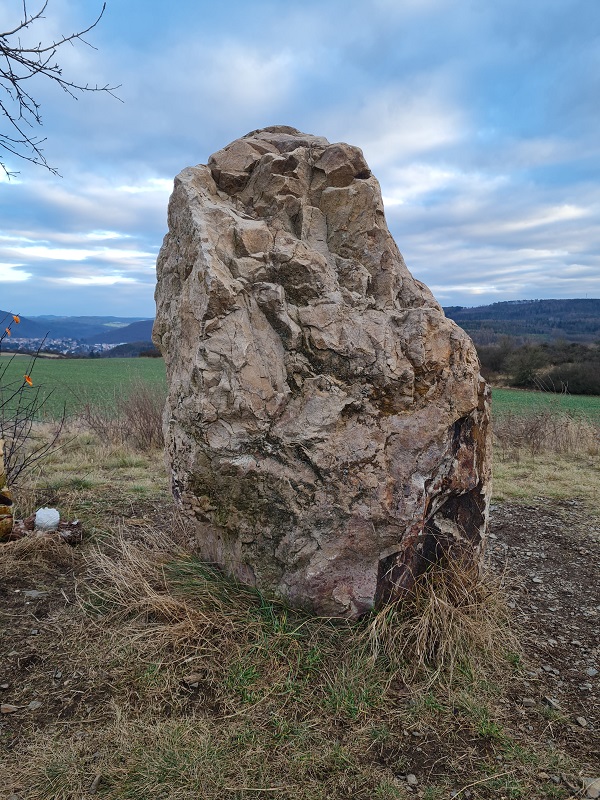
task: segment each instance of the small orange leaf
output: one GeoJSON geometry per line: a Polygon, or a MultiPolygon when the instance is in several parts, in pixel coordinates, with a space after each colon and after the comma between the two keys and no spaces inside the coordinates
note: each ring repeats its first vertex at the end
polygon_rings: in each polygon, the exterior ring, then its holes
{"type": "Polygon", "coordinates": [[[11,336],[11,332],[9,328],[7,327],[6,326],[5,331],[8,336],[11,336]]]}
{"type": "Polygon", "coordinates": [[[30,386],[33,386],[33,384],[32,380],[29,375],[25,375],[24,378],[25,382],[30,386]]]}
{"type": "Polygon", "coordinates": [[[13,322],[14,320],[15,324],[19,324],[20,322],[20,317],[17,315],[13,315],[13,322]]]}

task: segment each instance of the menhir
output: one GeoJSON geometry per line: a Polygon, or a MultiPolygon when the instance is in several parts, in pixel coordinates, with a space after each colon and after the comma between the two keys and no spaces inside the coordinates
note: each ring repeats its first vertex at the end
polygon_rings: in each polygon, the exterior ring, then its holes
{"type": "Polygon", "coordinates": [[[169,230],[158,259],[157,316],[153,337],[165,356],[169,387],[165,427],[174,496],[192,521],[200,554],[239,580],[321,614],[353,618],[404,595],[427,565],[440,558],[477,565],[481,558],[490,487],[489,390],[480,375],[476,352],[468,336],[445,316],[427,288],[410,275],[386,224],[379,185],[358,148],[280,126],[254,131],[211,156],[208,164],[187,168],[177,176],[169,207],[169,230]]]}

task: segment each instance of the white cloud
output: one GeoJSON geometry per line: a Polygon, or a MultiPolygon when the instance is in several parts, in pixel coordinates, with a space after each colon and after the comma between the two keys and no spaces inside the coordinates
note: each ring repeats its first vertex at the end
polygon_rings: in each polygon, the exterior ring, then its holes
{"type": "Polygon", "coordinates": [[[99,248],[91,249],[54,247],[50,245],[33,245],[27,246],[10,248],[12,252],[30,259],[47,259],[57,261],[84,261],[90,259],[96,259],[121,262],[133,264],[156,258],[156,254],[149,252],[115,248],[99,248]]]}
{"type": "Polygon", "coordinates": [[[30,259],[48,259],[60,261],[81,261],[93,254],[93,251],[70,248],[59,248],[41,245],[31,245],[33,246],[17,247],[12,248],[12,252],[30,259]]]}
{"type": "Polygon", "coordinates": [[[32,274],[19,268],[25,265],[19,264],[0,263],[0,281],[5,282],[21,282],[29,280],[32,276],[32,274]]]}
{"type": "Polygon", "coordinates": [[[458,143],[467,134],[467,123],[465,113],[459,103],[453,101],[451,81],[435,73],[408,79],[405,84],[382,89],[370,95],[355,109],[335,109],[335,116],[328,114],[326,120],[326,129],[334,132],[336,138],[356,144],[362,148],[369,163],[373,168],[387,170],[398,164],[405,164],[416,158],[445,146],[458,143]]]}
{"type": "Polygon", "coordinates": [[[455,169],[445,168],[421,162],[413,162],[404,167],[391,170],[388,174],[386,181],[386,194],[383,198],[385,206],[403,205],[429,193],[455,185],[461,174],[455,169]]]}
{"type": "MultiPolygon", "coordinates": [[[[209,90],[221,103],[225,97],[236,109],[252,109],[269,107],[286,97],[292,87],[296,74],[295,63],[298,57],[283,49],[279,51],[251,46],[244,42],[233,41],[208,48],[204,65],[204,88],[209,90]]],[[[195,58],[198,51],[193,48],[195,58]]]]}
{"type": "MultiPolygon", "coordinates": [[[[52,87],[40,88],[48,160],[66,176],[62,181],[24,164],[20,181],[2,182],[0,253],[0,276],[11,273],[5,294],[28,291],[27,275],[65,306],[71,297],[99,298],[109,304],[143,297],[147,309],[156,254],[166,227],[167,200],[174,174],[251,129],[279,122],[361,146],[381,185],[391,228],[414,274],[457,302],[539,296],[551,293],[600,294],[600,195],[597,166],[600,147],[593,137],[596,61],[593,27],[569,11],[568,0],[553,1],[541,27],[538,11],[509,0],[489,4],[457,4],[448,0],[308,0],[274,9],[274,0],[253,5],[236,0],[228,8],[187,0],[168,6],[149,0],[143,25],[131,26],[135,13],[127,3],[113,3],[92,38],[99,51],[79,46],[64,49],[64,70],[85,80],[123,82],[123,104],[94,94],[75,102],[52,87]]],[[[55,36],[89,21],[90,9],[75,0],[52,0],[52,11],[39,35],[55,36]]]]}
{"type": "Polygon", "coordinates": [[[521,231],[586,217],[590,213],[589,209],[567,204],[546,208],[540,210],[524,219],[511,222],[504,225],[504,230],[509,231],[521,231]]]}
{"type": "Polygon", "coordinates": [[[102,241],[118,239],[128,239],[132,238],[130,234],[113,231],[101,231],[79,232],[75,233],[52,230],[45,230],[40,227],[39,229],[25,232],[23,231],[15,231],[10,234],[0,234],[0,243],[5,242],[20,245],[56,242],[74,244],[87,243],[95,241],[102,241]]]}
{"type": "Polygon", "coordinates": [[[383,200],[386,207],[418,202],[430,195],[444,191],[461,192],[463,198],[468,198],[470,203],[474,203],[476,198],[480,201],[481,196],[491,193],[508,183],[508,177],[504,175],[492,175],[479,172],[462,171],[456,167],[442,166],[426,162],[418,161],[409,163],[402,167],[391,169],[386,174],[383,200]]]}
{"type": "Polygon", "coordinates": [[[451,294],[462,293],[473,296],[489,294],[496,294],[503,291],[493,284],[482,284],[474,285],[457,283],[449,285],[434,285],[430,287],[431,291],[435,294],[440,297],[450,296],[451,294]]]}
{"type": "Polygon", "coordinates": [[[116,191],[132,194],[136,194],[152,192],[157,192],[162,195],[166,194],[170,194],[173,188],[173,179],[154,178],[150,178],[139,184],[133,185],[122,185],[116,187],[116,191]]]}
{"type": "Polygon", "coordinates": [[[54,283],[60,283],[83,286],[110,286],[118,284],[132,284],[137,282],[134,278],[118,275],[91,275],[87,276],[76,276],[61,278],[54,278],[49,280],[54,283]]]}
{"type": "MultiPolygon", "coordinates": [[[[126,239],[131,238],[131,234],[113,231],[93,231],[84,234],[85,239],[92,240],[126,239]]],[[[61,234],[74,240],[75,240],[76,235],[72,234],[61,234]]]]}

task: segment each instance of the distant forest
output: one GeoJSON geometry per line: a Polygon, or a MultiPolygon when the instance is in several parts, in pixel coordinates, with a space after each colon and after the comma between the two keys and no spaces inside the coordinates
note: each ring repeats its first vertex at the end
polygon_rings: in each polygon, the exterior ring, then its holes
{"type": "Polygon", "coordinates": [[[529,341],[547,342],[558,339],[581,342],[600,342],[600,299],[571,299],[569,300],[536,300],[503,302],[472,308],[458,306],[444,307],[445,314],[456,322],[471,335],[476,344],[486,345],[497,343],[500,337],[507,335],[529,341]]]}
{"type": "Polygon", "coordinates": [[[445,313],[470,334],[475,342],[485,377],[492,381],[519,387],[540,388],[550,391],[600,395],[600,299],[578,299],[574,300],[545,300],[502,302],[474,308],[456,307],[444,308],[445,313]]]}

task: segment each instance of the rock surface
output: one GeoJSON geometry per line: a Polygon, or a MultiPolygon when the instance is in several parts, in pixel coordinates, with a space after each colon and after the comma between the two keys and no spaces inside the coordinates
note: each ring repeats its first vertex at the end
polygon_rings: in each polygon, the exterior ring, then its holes
{"type": "Polygon", "coordinates": [[[489,390],[480,375],[476,352],[468,336],[445,316],[427,288],[411,276],[386,225],[379,186],[359,149],[280,126],[252,132],[213,155],[208,164],[187,168],[177,176],[169,207],[169,230],[158,259],[157,314],[153,338],[165,357],[169,385],[165,429],[174,496],[193,521],[201,555],[241,580],[320,614],[354,617],[404,594],[428,562],[445,554],[478,563],[485,533],[490,483],[489,444],[489,390]]]}

